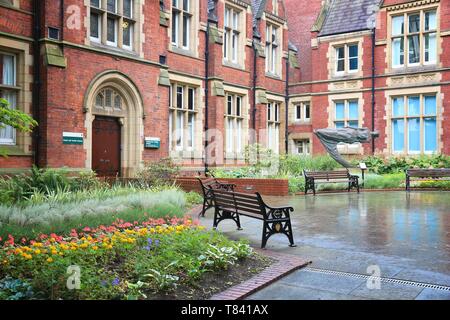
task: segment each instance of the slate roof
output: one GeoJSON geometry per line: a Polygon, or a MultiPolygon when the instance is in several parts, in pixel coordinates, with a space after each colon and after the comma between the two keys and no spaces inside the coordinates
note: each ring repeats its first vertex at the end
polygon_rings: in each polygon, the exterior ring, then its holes
{"type": "Polygon", "coordinates": [[[328,11],[327,16],[319,34],[319,36],[331,35],[372,29],[372,20],[375,14],[379,9],[381,1],[379,0],[332,0],[328,11]]]}

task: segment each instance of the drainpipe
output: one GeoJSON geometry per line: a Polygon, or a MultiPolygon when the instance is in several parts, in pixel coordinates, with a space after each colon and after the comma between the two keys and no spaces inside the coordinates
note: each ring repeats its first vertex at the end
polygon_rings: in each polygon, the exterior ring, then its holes
{"type": "Polygon", "coordinates": [[[64,51],[64,43],[63,45],[64,37],[64,24],[65,6],[65,1],[63,0],[61,0],[60,5],[60,33],[61,49],[63,53],[64,51]]]}
{"type": "Polygon", "coordinates": [[[208,143],[209,136],[208,138],[209,120],[209,81],[209,47],[210,25],[210,20],[207,16],[207,24],[205,40],[205,122],[204,126],[205,134],[204,150],[205,154],[204,159],[204,165],[205,177],[209,171],[208,166],[208,149],[209,141],[208,143]]]}
{"type": "Polygon", "coordinates": [[[257,75],[257,49],[255,45],[255,41],[253,38],[253,42],[252,45],[254,53],[253,58],[253,71],[252,98],[252,102],[253,106],[252,111],[252,127],[254,131],[254,135],[253,133],[252,138],[253,139],[252,143],[256,143],[257,141],[256,126],[256,95],[257,75]]]}
{"type": "MultiPolygon", "coordinates": [[[[39,42],[41,34],[41,24],[42,0],[34,0],[33,5],[34,18],[33,29],[33,86],[32,101],[33,117],[40,125],[40,93],[41,87],[40,64],[40,44],[39,42]]],[[[39,125],[33,130],[32,138],[33,138],[34,153],[34,157],[33,161],[36,166],[39,166],[40,152],[40,130],[39,125]]]]}
{"type": "Polygon", "coordinates": [[[289,132],[288,127],[288,123],[289,119],[288,116],[289,100],[290,102],[289,95],[289,49],[288,51],[288,56],[286,60],[286,69],[285,90],[285,148],[286,156],[288,153],[288,145],[289,143],[288,138],[289,132]]]}
{"type": "MultiPolygon", "coordinates": [[[[374,29],[373,27],[371,37],[372,35],[372,74],[371,78],[372,82],[372,86],[371,90],[372,94],[372,102],[371,109],[372,113],[371,126],[372,132],[375,132],[375,107],[376,105],[375,90],[375,47],[376,38],[375,27],[374,29]]],[[[372,137],[372,153],[374,156],[375,152],[375,137],[372,137]]]]}

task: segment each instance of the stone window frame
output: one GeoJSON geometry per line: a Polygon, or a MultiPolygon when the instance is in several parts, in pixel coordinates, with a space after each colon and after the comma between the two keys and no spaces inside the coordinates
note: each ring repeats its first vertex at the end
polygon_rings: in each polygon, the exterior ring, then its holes
{"type": "Polygon", "coordinates": [[[250,117],[250,113],[249,90],[247,89],[241,88],[230,85],[224,84],[224,90],[225,94],[223,98],[224,104],[224,108],[223,141],[223,151],[225,160],[245,160],[245,150],[249,142],[248,138],[250,129],[249,125],[250,117]],[[242,100],[241,109],[242,127],[241,148],[241,152],[227,152],[227,141],[226,143],[227,135],[226,129],[228,116],[227,113],[227,96],[229,95],[240,96],[242,100]]]}
{"type": "Polygon", "coordinates": [[[360,69],[359,43],[357,42],[349,42],[351,43],[347,43],[336,45],[334,45],[335,53],[335,67],[334,71],[336,76],[344,76],[344,75],[357,73],[360,69]],[[358,54],[356,57],[358,64],[358,68],[354,70],[350,70],[350,47],[352,47],[355,46],[358,48],[358,54]],[[340,57],[339,59],[338,55],[338,51],[340,48],[344,48],[344,57],[342,58],[344,61],[344,69],[345,70],[341,71],[338,70],[340,57]]]}
{"type": "Polygon", "coordinates": [[[388,71],[393,71],[404,70],[409,68],[413,68],[429,66],[440,66],[440,57],[442,50],[440,20],[440,2],[430,4],[410,7],[404,9],[388,11],[387,20],[387,55],[386,60],[388,67],[388,71]],[[417,64],[409,64],[408,44],[406,31],[403,35],[405,40],[404,53],[404,64],[402,65],[394,66],[393,61],[393,48],[392,44],[394,36],[392,36],[393,22],[392,23],[393,17],[403,15],[404,17],[404,26],[409,27],[407,16],[411,14],[420,12],[421,30],[422,31],[424,22],[424,13],[430,11],[436,11],[436,60],[427,64],[424,60],[425,47],[423,41],[423,33],[420,31],[420,62],[417,64]]]}
{"type": "MultiPolygon", "coordinates": [[[[365,114],[364,109],[365,101],[364,97],[363,92],[359,92],[355,93],[337,94],[327,96],[329,104],[327,110],[328,116],[328,128],[335,128],[335,103],[342,101],[358,101],[358,123],[359,127],[364,127],[364,122],[365,114]]],[[[364,149],[361,143],[356,143],[354,144],[338,144],[338,151],[342,154],[354,155],[357,154],[363,155],[364,149]]]]}
{"type": "Polygon", "coordinates": [[[334,100],[334,118],[333,122],[335,126],[334,126],[336,129],[336,123],[339,122],[343,122],[345,127],[349,126],[350,122],[354,122],[356,121],[358,122],[358,126],[359,128],[360,120],[360,112],[362,108],[359,103],[358,99],[343,99],[341,100],[334,100]],[[358,105],[358,118],[352,118],[349,116],[350,112],[350,107],[349,107],[351,102],[356,102],[358,105]],[[338,119],[336,117],[336,108],[338,103],[344,103],[344,118],[338,119]]]}
{"type": "Polygon", "coordinates": [[[440,141],[439,128],[440,127],[439,118],[440,111],[439,94],[437,91],[433,92],[410,93],[406,94],[390,95],[388,107],[389,109],[389,120],[388,124],[391,133],[390,138],[390,153],[397,155],[428,155],[437,153],[439,150],[440,141]],[[408,133],[409,131],[407,126],[408,120],[415,118],[420,118],[420,151],[417,152],[409,150],[409,137],[408,133]],[[425,151],[425,136],[424,119],[427,118],[434,118],[436,122],[436,146],[437,150],[430,152],[425,151]],[[396,119],[404,120],[404,147],[402,151],[395,151],[394,147],[393,125],[392,121],[396,119]],[[420,100],[420,114],[416,116],[412,116],[408,115],[408,98],[418,96],[420,100]],[[436,115],[428,115],[424,113],[425,97],[427,96],[434,96],[436,99],[436,115]],[[395,98],[403,98],[403,102],[404,114],[401,116],[393,116],[393,104],[395,98]]]}
{"type": "Polygon", "coordinates": [[[329,47],[327,56],[328,58],[328,75],[329,79],[338,78],[346,78],[363,77],[363,65],[364,61],[363,58],[364,50],[363,43],[365,35],[363,32],[356,32],[352,34],[327,36],[322,38],[322,41],[329,41],[329,47]],[[358,69],[353,71],[353,70],[349,71],[349,57],[348,50],[349,46],[358,44],[358,69]],[[344,51],[346,52],[345,59],[345,65],[344,72],[337,72],[337,48],[342,47],[348,48],[344,51]]]}
{"type": "Polygon", "coordinates": [[[296,124],[310,124],[311,122],[311,101],[307,100],[303,101],[293,102],[294,109],[293,118],[293,122],[296,124]],[[306,113],[307,107],[309,110],[309,117],[306,117],[306,113]],[[299,115],[299,110],[300,112],[300,117],[298,117],[299,115]]]}
{"type": "Polygon", "coordinates": [[[243,124],[245,121],[245,117],[243,111],[243,107],[244,97],[243,95],[230,92],[225,92],[225,102],[224,125],[224,132],[225,130],[224,138],[225,154],[241,154],[245,151],[243,147],[245,139],[244,140],[243,124]],[[233,137],[232,146],[231,151],[229,147],[230,143],[229,144],[230,133],[233,137]],[[232,132],[228,131],[230,130],[229,124],[232,120],[232,132]],[[239,124],[240,130],[237,129],[239,124]],[[238,100],[239,102],[239,110],[238,107],[238,100]]]}
{"type": "Polygon", "coordinates": [[[20,8],[20,0],[0,0],[0,5],[13,7],[14,8],[20,8]]]}
{"type": "Polygon", "coordinates": [[[294,151],[293,153],[297,155],[305,155],[303,156],[311,155],[311,141],[309,138],[306,138],[302,139],[294,139],[293,141],[294,147],[294,151]],[[306,142],[306,146],[307,152],[298,152],[298,143],[301,142],[302,144],[302,148],[305,148],[305,144],[306,142]]]}
{"type": "Polygon", "coordinates": [[[169,96],[169,151],[176,151],[181,152],[186,151],[191,152],[197,150],[198,146],[196,142],[197,138],[197,134],[196,129],[198,125],[198,114],[201,109],[201,105],[198,98],[199,94],[199,87],[191,84],[181,82],[171,81],[169,96]],[[178,145],[177,140],[173,138],[174,130],[178,130],[176,123],[177,123],[179,114],[182,114],[182,120],[183,130],[180,131],[181,135],[181,146],[178,145]],[[178,106],[179,89],[182,89],[181,100],[182,107],[178,106]],[[190,93],[193,92],[193,98],[192,109],[190,102],[190,93]],[[190,117],[194,117],[194,119],[190,121],[190,117]],[[190,139],[190,134],[193,137],[190,139]],[[191,122],[191,128],[189,125],[191,122]]]}
{"type": "MultiPolygon", "coordinates": [[[[170,13],[169,25],[168,30],[168,40],[169,51],[190,56],[198,57],[199,53],[198,51],[200,16],[199,18],[200,5],[199,0],[189,0],[190,14],[191,15],[190,22],[189,31],[188,35],[189,41],[188,47],[184,47],[179,45],[180,41],[180,36],[178,36],[178,44],[176,45],[172,42],[173,16],[173,9],[174,11],[173,2],[175,0],[171,0],[168,10],[170,13]]],[[[182,23],[179,22],[178,24],[182,29],[182,23]]],[[[183,0],[177,0],[179,3],[183,3],[183,0]]],[[[182,36],[181,38],[181,44],[182,44],[182,36]]],[[[178,8],[177,11],[181,11],[178,8]]],[[[181,33],[179,35],[183,33],[181,29],[181,33]]]]}
{"type": "Polygon", "coordinates": [[[142,27],[144,19],[143,12],[143,6],[146,0],[132,0],[132,8],[131,17],[124,16],[123,11],[123,0],[116,0],[116,13],[107,11],[107,0],[100,0],[100,8],[91,5],[91,0],[84,0],[84,2],[87,12],[85,20],[86,30],[86,37],[85,44],[88,45],[101,47],[110,50],[119,50],[120,52],[139,55],[143,58],[142,44],[145,38],[144,34],[142,32],[142,27]],[[108,15],[116,19],[117,23],[117,29],[116,44],[107,41],[107,23],[108,15]],[[98,38],[91,37],[91,12],[100,16],[99,25],[100,37],[98,38]],[[131,26],[132,30],[131,35],[131,42],[129,46],[123,44],[123,27],[126,25],[131,26]]]}
{"type": "MultiPolygon", "coordinates": [[[[0,57],[5,56],[12,57],[13,80],[13,84],[6,84],[0,83],[0,92],[7,92],[14,95],[14,101],[7,100],[10,104],[9,108],[15,109],[18,107],[17,102],[19,94],[22,88],[18,84],[17,77],[18,79],[18,72],[17,61],[18,59],[16,54],[12,52],[4,51],[0,49],[0,57]]],[[[4,141],[3,142],[0,137],[0,145],[15,146],[16,142],[17,130],[10,127],[12,138],[4,141]]],[[[0,61],[1,71],[4,68],[3,61],[0,61]]],[[[3,93],[0,97],[6,99],[6,97],[3,93]]],[[[5,130],[8,128],[0,128],[0,130],[5,130]]]]}
{"type": "MultiPolygon", "coordinates": [[[[33,63],[33,58],[30,52],[30,48],[29,43],[13,39],[0,37],[1,44],[0,49],[2,53],[10,54],[15,56],[15,67],[16,71],[15,84],[14,86],[8,86],[0,85],[3,88],[16,91],[16,107],[27,114],[31,115],[32,105],[32,89],[33,76],[31,72],[33,63]]],[[[0,149],[4,149],[8,155],[32,155],[31,146],[32,148],[32,137],[31,133],[16,131],[14,144],[0,144],[0,149]]]]}
{"type": "Polygon", "coordinates": [[[278,0],[272,0],[272,12],[273,14],[278,16],[279,12],[279,7],[278,0]]]}
{"type": "Polygon", "coordinates": [[[283,44],[283,25],[281,25],[272,20],[266,20],[266,24],[264,36],[265,58],[265,71],[266,75],[273,76],[280,78],[282,73],[283,44]],[[277,29],[276,30],[275,38],[276,42],[272,39],[267,38],[269,32],[273,37],[273,28],[277,29]],[[273,56],[274,42],[276,45],[276,49],[275,56],[276,54],[275,60],[273,56]]]}
{"type": "Polygon", "coordinates": [[[234,67],[242,69],[245,68],[245,49],[247,38],[246,34],[247,26],[247,8],[230,1],[224,1],[223,30],[223,49],[222,51],[223,65],[234,67]],[[234,61],[225,57],[226,43],[226,37],[225,16],[225,12],[228,8],[238,13],[238,24],[237,31],[238,35],[236,55],[237,55],[237,59],[234,61]]]}
{"type": "Polygon", "coordinates": [[[280,140],[281,124],[282,102],[274,100],[269,100],[266,105],[267,119],[266,129],[267,127],[267,148],[272,150],[275,154],[279,154],[280,150],[280,140]],[[272,135],[272,129],[275,135],[272,135]],[[275,146],[271,145],[275,142],[275,146]]]}

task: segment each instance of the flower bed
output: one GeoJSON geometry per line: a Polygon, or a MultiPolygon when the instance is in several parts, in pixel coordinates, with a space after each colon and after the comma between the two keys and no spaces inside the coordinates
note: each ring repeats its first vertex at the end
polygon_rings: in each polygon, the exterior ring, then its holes
{"type": "Polygon", "coordinates": [[[206,273],[213,271],[225,270],[240,260],[252,255],[251,247],[242,242],[233,242],[216,232],[208,232],[188,218],[168,218],[164,219],[151,219],[142,223],[130,223],[119,220],[109,226],[100,226],[96,228],[85,228],[80,231],[74,230],[67,236],[53,234],[40,236],[34,240],[21,239],[17,241],[12,235],[7,238],[0,250],[0,299],[131,299],[150,298],[154,295],[172,291],[179,285],[192,285],[206,273]]]}

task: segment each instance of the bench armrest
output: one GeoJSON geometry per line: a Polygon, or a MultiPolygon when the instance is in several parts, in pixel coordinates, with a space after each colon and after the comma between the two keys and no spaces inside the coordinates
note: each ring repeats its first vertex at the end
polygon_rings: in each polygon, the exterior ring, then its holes
{"type": "Polygon", "coordinates": [[[295,208],[291,207],[273,207],[266,205],[267,213],[267,218],[270,219],[286,219],[284,218],[290,219],[290,212],[293,212],[295,208]]]}

